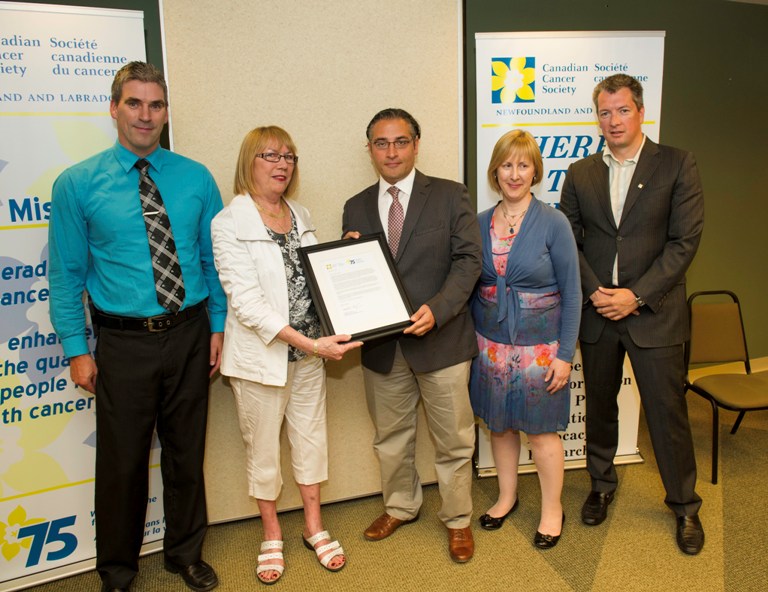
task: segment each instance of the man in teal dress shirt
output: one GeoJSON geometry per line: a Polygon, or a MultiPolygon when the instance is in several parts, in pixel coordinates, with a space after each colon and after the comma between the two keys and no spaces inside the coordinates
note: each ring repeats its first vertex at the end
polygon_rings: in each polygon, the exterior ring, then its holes
{"type": "Polygon", "coordinates": [[[112,147],[64,171],[54,183],[49,231],[51,319],[70,361],[72,382],[96,395],[97,444],[95,497],[97,565],[105,590],[127,590],[138,570],[138,557],[143,537],[148,488],[148,459],[155,425],[162,446],[161,461],[165,518],[164,550],[166,570],[179,574],[192,590],[207,591],[219,584],[214,570],[200,558],[207,523],[203,469],[209,379],[219,367],[227,303],[214,267],[209,222],[223,207],[214,179],[203,165],[159,147],[160,135],[167,120],[167,88],[161,72],[151,65],[134,61],[120,70],[113,81],[110,112],[117,125],[118,142],[112,147]],[[139,193],[139,159],[149,161],[147,172],[159,191],[170,224],[183,282],[182,302],[178,311],[159,304],[145,218],[158,212],[144,211],[139,193]],[[98,337],[95,355],[91,355],[87,342],[83,291],[87,292],[98,337]]]}

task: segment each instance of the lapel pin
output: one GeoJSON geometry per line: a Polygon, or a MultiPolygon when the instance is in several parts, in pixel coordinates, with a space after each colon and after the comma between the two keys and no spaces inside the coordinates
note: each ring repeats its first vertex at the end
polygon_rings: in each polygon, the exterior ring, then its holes
{"type": "Polygon", "coordinates": [[[643,188],[643,184],[641,183],[639,184],[638,185],[638,189],[642,189],[643,188]]]}

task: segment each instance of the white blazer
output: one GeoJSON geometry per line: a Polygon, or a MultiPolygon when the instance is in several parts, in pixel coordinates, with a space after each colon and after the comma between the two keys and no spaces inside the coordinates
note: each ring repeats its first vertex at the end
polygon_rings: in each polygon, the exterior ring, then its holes
{"type": "MultiPolygon", "coordinates": [[[[228,309],[224,337],[222,360],[220,371],[225,375],[273,386],[283,386],[287,383],[288,345],[275,337],[289,322],[288,290],[281,248],[272,240],[250,195],[237,195],[212,221],[212,236],[215,265],[223,288],[227,296],[228,309]]],[[[295,217],[302,246],[318,244],[308,210],[302,206],[286,200],[295,217]]]]}

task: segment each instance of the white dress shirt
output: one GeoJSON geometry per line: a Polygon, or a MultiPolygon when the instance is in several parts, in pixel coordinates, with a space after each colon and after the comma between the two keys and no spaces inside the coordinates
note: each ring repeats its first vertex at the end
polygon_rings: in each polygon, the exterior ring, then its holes
{"type": "MultiPolygon", "coordinates": [[[[623,162],[619,162],[612,153],[607,145],[603,152],[603,159],[609,169],[609,180],[611,204],[615,222],[618,228],[620,223],[623,210],[629,185],[634,174],[639,157],[645,144],[646,136],[643,134],[643,139],[639,148],[633,157],[625,159],[623,162]]],[[[618,277],[618,252],[613,266],[612,281],[614,286],[619,286],[618,277]]]]}

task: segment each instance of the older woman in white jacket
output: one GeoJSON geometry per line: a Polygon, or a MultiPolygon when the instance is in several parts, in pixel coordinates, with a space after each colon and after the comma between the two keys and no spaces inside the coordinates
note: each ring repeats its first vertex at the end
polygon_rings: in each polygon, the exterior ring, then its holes
{"type": "Polygon", "coordinates": [[[298,176],[296,148],[288,133],[277,126],[258,127],[247,134],[242,144],[235,177],[235,198],[212,222],[215,263],[228,300],[228,309],[221,372],[230,378],[247,453],[249,494],[257,499],[264,530],[256,575],[264,584],[274,584],[284,571],[282,534],[277,516],[276,501],[282,486],[280,467],[280,431],[284,418],[291,448],[294,476],[303,498],[305,520],[303,539],[306,546],[315,551],[321,564],[330,571],[339,571],[347,562],[342,548],[323,528],[320,512],[320,482],[326,481],[328,472],[325,371],[323,359],[339,360],[349,350],[360,346],[361,342],[349,342],[350,335],[321,336],[320,324],[309,294],[297,248],[318,243],[307,209],[287,199],[297,190],[298,176]]]}

